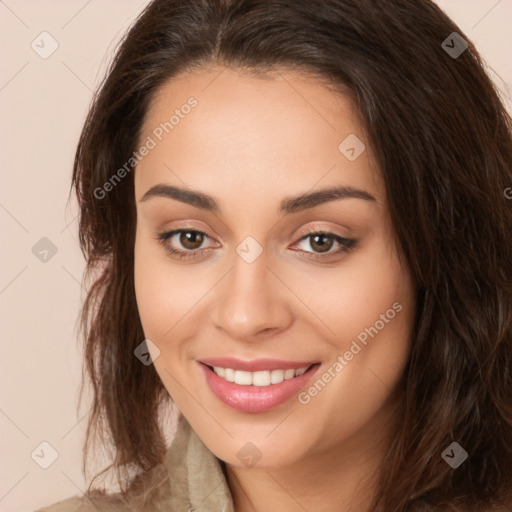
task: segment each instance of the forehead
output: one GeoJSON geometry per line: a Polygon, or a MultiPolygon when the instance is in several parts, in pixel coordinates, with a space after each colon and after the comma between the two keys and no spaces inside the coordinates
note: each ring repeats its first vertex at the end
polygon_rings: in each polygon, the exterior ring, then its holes
{"type": "Polygon", "coordinates": [[[284,70],[269,72],[264,75],[223,67],[215,67],[210,69],[192,70],[181,74],[168,81],[158,88],[153,95],[144,120],[143,132],[151,131],[159,123],[169,119],[170,115],[193,98],[197,100],[199,108],[194,108],[195,113],[200,112],[201,122],[224,121],[217,128],[216,133],[235,124],[241,128],[245,128],[244,134],[253,134],[265,132],[274,134],[278,133],[300,136],[306,127],[313,136],[317,132],[324,136],[331,132],[342,132],[351,129],[355,132],[361,131],[357,117],[357,112],[349,96],[336,91],[333,86],[323,79],[295,71],[284,70]],[[298,121],[294,125],[288,121],[298,121]]]}
{"type": "Polygon", "coordinates": [[[142,144],[149,136],[154,142],[154,147],[137,166],[136,188],[147,187],[159,181],[176,181],[176,176],[181,176],[191,186],[220,190],[226,183],[255,191],[257,188],[282,187],[289,193],[302,192],[320,181],[325,185],[349,184],[356,187],[370,187],[377,196],[380,185],[377,169],[369,144],[356,160],[349,160],[344,152],[343,141],[355,136],[362,144],[365,139],[357,111],[349,96],[341,94],[317,78],[294,71],[275,71],[265,77],[229,68],[219,67],[186,72],[170,80],[158,89],[151,102],[145,117],[140,138],[142,144]]]}

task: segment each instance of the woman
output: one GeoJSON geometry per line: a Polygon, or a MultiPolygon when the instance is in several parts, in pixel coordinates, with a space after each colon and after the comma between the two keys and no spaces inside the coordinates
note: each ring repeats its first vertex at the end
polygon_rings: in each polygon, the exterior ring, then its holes
{"type": "Polygon", "coordinates": [[[512,502],[512,382],[511,378],[512,208],[505,191],[512,185],[512,124],[472,43],[432,1],[290,0],[153,0],[129,31],[91,108],[77,150],[73,179],[81,210],[80,239],[93,282],[82,312],[86,362],[95,393],[85,449],[95,434],[112,442],[120,492],[111,496],[96,489],[43,510],[135,510],[384,512],[509,510],[512,502]],[[172,446],[166,445],[161,414],[171,402],[181,416],[172,446]]]}

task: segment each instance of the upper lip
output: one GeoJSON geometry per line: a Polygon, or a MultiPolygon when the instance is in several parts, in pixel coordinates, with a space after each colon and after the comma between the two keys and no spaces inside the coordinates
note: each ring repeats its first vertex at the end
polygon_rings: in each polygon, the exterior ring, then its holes
{"type": "Polygon", "coordinates": [[[287,369],[298,369],[308,367],[319,362],[317,361],[302,362],[292,361],[288,361],[273,359],[268,359],[242,360],[231,357],[219,357],[198,360],[203,364],[214,367],[230,368],[234,370],[238,370],[251,372],[268,370],[287,369]]]}

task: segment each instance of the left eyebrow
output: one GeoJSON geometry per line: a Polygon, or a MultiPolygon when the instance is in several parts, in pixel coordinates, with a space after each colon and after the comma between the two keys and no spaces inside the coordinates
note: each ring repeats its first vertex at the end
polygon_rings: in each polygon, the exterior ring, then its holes
{"type": "MultiPolygon", "coordinates": [[[[285,215],[312,208],[332,201],[352,198],[365,200],[372,202],[377,202],[376,198],[366,191],[345,186],[336,186],[317,191],[312,193],[306,193],[287,198],[281,201],[278,211],[279,214],[285,215]]],[[[164,197],[177,200],[208,211],[219,213],[220,209],[219,202],[213,197],[202,192],[192,190],[164,184],[159,184],[150,188],[143,196],[140,201],[145,201],[153,197],[164,197]]]]}
{"type": "Polygon", "coordinates": [[[299,195],[283,200],[280,205],[278,212],[284,215],[315,207],[331,201],[353,198],[360,199],[373,202],[377,202],[376,198],[366,191],[345,186],[339,186],[323,189],[312,193],[299,195]]]}

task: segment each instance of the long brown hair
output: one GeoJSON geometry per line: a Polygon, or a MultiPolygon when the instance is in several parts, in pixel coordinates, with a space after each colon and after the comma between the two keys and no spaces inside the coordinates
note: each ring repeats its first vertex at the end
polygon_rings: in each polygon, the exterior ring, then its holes
{"type": "Polygon", "coordinates": [[[162,462],[166,447],[158,414],[170,399],[153,366],[144,366],[133,354],[144,338],[134,294],[134,243],[136,222],[133,171],[104,194],[97,191],[134,155],[147,106],[161,84],[194,67],[220,64],[256,73],[289,68],[318,76],[352,97],[383,176],[395,233],[417,284],[417,305],[412,351],[403,378],[403,396],[397,430],[383,465],[373,510],[383,512],[486,509],[506,496],[512,487],[512,203],[503,191],[512,186],[512,123],[475,47],[466,35],[431,0],[154,0],[144,9],[123,40],[91,105],[76,153],[72,180],[80,207],[80,243],[87,262],[85,278],[92,282],[80,317],[85,346],[85,371],[92,385],[93,398],[84,451],[84,462],[93,437],[113,446],[111,467],[116,470],[122,491],[128,493],[128,480],[120,476],[130,468],[143,473],[162,462]],[[468,452],[470,458],[454,470],[440,456],[454,440],[468,452]],[[458,56],[448,49],[464,50],[458,56]]]}

